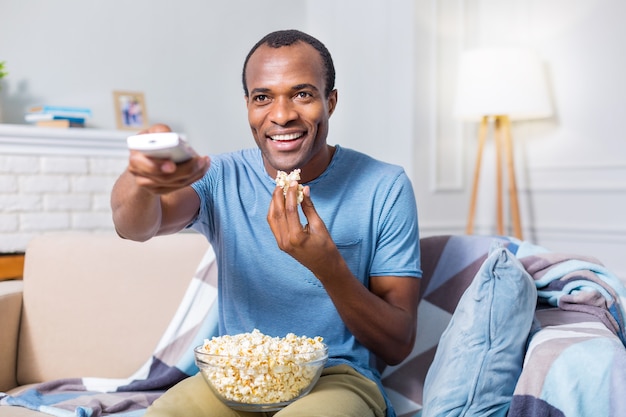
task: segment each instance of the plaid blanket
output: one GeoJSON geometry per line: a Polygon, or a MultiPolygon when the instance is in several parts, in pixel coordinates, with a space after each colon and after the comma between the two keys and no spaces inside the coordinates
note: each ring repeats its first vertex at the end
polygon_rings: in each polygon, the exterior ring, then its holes
{"type": "Polygon", "coordinates": [[[204,256],[194,275],[176,312],[150,358],[132,375],[125,379],[96,378],[92,377],[64,379],[42,383],[15,396],[0,393],[0,405],[12,405],[24,407],[59,417],[77,416],[82,417],[96,417],[114,415],[118,417],[138,417],[144,414],[146,408],[166,390],[183,379],[198,372],[194,359],[193,348],[217,333],[217,282],[214,282],[216,264],[214,252],[210,248],[204,256]]]}

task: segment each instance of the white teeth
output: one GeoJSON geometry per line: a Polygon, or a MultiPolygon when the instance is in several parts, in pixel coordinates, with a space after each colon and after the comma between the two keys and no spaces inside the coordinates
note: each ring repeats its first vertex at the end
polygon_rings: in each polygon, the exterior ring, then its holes
{"type": "Polygon", "coordinates": [[[286,141],[296,139],[300,137],[302,135],[299,133],[293,133],[295,134],[277,135],[271,136],[271,139],[277,141],[286,141]]]}

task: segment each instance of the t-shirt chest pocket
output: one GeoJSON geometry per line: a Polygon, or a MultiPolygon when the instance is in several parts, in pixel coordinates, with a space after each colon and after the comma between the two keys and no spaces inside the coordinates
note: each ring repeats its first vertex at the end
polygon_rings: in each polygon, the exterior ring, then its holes
{"type": "Polygon", "coordinates": [[[362,240],[358,239],[359,240],[345,241],[336,241],[335,244],[353,274],[362,282],[363,276],[364,263],[362,257],[362,240]]]}

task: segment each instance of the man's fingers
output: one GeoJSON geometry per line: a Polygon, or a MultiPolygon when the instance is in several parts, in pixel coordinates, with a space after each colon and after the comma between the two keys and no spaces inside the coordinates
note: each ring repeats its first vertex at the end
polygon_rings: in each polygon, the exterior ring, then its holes
{"type": "Polygon", "coordinates": [[[268,211],[267,220],[271,230],[280,248],[284,250],[284,236],[288,236],[287,231],[287,225],[284,212],[285,199],[282,188],[276,187],[272,195],[272,198],[270,202],[270,206],[268,211]]]}
{"type": "Polygon", "coordinates": [[[316,210],[312,201],[310,197],[310,186],[305,186],[303,190],[303,200],[301,204],[302,209],[303,213],[307,220],[307,225],[306,232],[320,230],[319,227],[325,227],[325,226],[319,215],[316,210]]]}
{"type": "Polygon", "coordinates": [[[156,124],[151,126],[147,129],[141,130],[143,131],[138,132],[138,134],[152,133],[171,132],[171,128],[167,125],[163,124],[156,124]]]}
{"type": "Polygon", "coordinates": [[[281,187],[276,187],[273,193],[267,219],[273,233],[280,248],[288,253],[296,247],[300,246],[303,236],[304,231],[300,219],[297,198],[298,187],[295,181],[288,188],[286,195],[281,187]]]}
{"type": "Polygon", "coordinates": [[[296,243],[300,236],[298,235],[302,232],[303,228],[300,218],[298,206],[299,206],[298,199],[298,185],[297,181],[292,181],[290,184],[285,197],[285,215],[289,231],[290,231],[290,240],[296,243]]]}
{"type": "Polygon", "coordinates": [[[128,169],[134,176],[138,185],[156,194],[164,194],[185,187],[202,178],[207,171],[210,165],[210,159],[207,157],[196,157],[189,161],[181,164],[176,164],[171,161],[147,157],[139,152],[134,151],[131,155],[128,169]]]}

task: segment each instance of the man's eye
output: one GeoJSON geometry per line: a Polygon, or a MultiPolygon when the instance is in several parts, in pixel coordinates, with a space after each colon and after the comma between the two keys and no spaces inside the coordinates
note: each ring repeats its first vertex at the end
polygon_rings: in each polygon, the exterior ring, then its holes
{"type": "Polygon", "coordinates": [[[308,98],[312,96],[310,93],[306,92],[298,92],[297,95],[298,98],[308,98]]]}
{"type": "Polygon", "coordinates": [[[267,101],[268,97],[265,95],[258,95],[254,97],[254,101],[258,102],[262,102],[267,101]]]}

